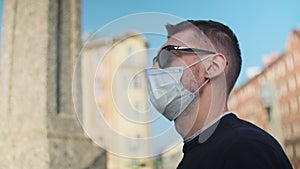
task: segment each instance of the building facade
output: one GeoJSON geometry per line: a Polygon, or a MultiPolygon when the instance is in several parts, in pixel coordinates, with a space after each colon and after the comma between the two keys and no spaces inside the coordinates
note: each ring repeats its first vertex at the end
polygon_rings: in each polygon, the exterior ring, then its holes
{"type": "Polygon", "coordinates": [[[300,30],[293,30],[289,38],[286,47],[285,52],[280,55],[275,56],[273,55],[266,65],[266,68],[260,73],[252,78],[242,86],[234,90],[231,95],[229,101],[229,106],[231,110],[237,114],[240,118],[249,120],[272,134],[280,143],[284,148],[295,169],[300,169],[300,30]]]}
{"type": "Polygon", "coordinates": [[[84,99],[82,121],[87,134],[99,145],[107,150],[107,168],[111,169],[152,168],[152,164],[151,160],[139,157],[150,155],[151,146],[147,139],[150,135],[150,126],[146,124],[148,117],[148,107],[146,87],[146,77],[143,71],[146,67],[147,61],[147,42],[143,37],[134,33],[126,33],[120,36],[107,39],[98,39],[88,42],[85,46],[82,56],[82,73],[83,79],[82,83],[84,87],[83,97],[84,99]]]}

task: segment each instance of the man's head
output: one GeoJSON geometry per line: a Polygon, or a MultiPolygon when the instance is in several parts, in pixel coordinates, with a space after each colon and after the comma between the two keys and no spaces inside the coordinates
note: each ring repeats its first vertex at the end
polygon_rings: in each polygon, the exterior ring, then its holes
{"type": "Polygon", "coordinates": [[[227,105],[227,98],[235,83],[239,74],[241,67],[241,60],[240,51],[237,39],[231,30],[225,25],[212,21],[185,21],[175,25],[167,25],[168,38],[167,42],[163,44],[158,54],[154,59],[154,63],[153,68],[161,68],[153,72],[153,76],[161,79],[152,80],[151,85],[158,89],[162,89],[165,91],[156,90],[156,97],[152,97],[156,105],[161,105],[156,107],[160,107],[160,112],[171,120],[175,119],[175,126],[179,134],[186,138],[223,113],[228,110],[227,105]],[[160,75],[168,73],[176,79],[180,78],[181,85],[174,81],[171,77],[162,79],[160,75]],[[193,96],[193,100],[188,102],[189,98],[185,96],[188,95],[193,96]],[[172,84],[172,86],[166,88],[165,84],[172,84]],[[178,70],[175,74],[173,69],[178,70]],[[171,115],[167,117],[166,114],[171,115]],[[166,82],[164,81],[170,79],[166,82]]]}
{"type": "MultiPolygon", "coordinates": [[[[225,25],[218,22],[213,21],[197,20],[196,21],[192,20],[187,20],[189,21],[184,21],[175,25],[167,25],[166,28],[168,32],[168,37],[171,37],[176,34],[182,31],[189,29],[193,29],[195,34],[196,38],[203,33],[209,39],[210,43],[206,43],[207,39],[199,39],[199,41],[202,41],[202,44],[212,44],[214,49],[219,53],[223,54],[226,58],[227,62],[227,69],[225,70],[227,85],[227,90],[228,94],[230,93],[235,84],[240,72],[241,68],[241,54],[238,41],[235,35],[230,28],[225,25]]],[[[207,48],[204,46],[200,46],[197,48],[207,48]]],[[[210,48],[212,47],[207,47],[210,48]]]]}

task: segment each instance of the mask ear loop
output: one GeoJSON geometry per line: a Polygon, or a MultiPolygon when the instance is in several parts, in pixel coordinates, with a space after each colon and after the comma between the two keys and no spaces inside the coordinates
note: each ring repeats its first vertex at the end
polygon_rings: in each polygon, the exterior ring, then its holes
{"type": "Polygon", "coordinates": [[[193,92],[194,94],[198,92],[200,89],[204,87],[204,85],[206,85],[209,81],[209,79],[207,79],[197,90],[193,92]]]}
{"type": "MultiPolygon", "coordinates": [[[[208,56],[204,58],[199,60],[200,61],[197,61],[194,63],[190,65],[185,67],[184,70],[193,66],[205,60],[214,55],[216,55],[214,54],[212,55],[208,55],[208,56]]],[[[197,93],[202,87],[208,83],[210,79],[208,79],[199,87],[198,88],[198,89],[193,92],[193,94],[197,93]]]]}

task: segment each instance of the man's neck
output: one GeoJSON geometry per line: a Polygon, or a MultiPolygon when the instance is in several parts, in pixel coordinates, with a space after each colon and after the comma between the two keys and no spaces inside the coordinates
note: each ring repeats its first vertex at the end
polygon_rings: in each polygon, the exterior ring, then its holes
{"type": "Polygon", "coordinates": [[[206,100],[206,102],[199,102],[199,107],[203,107],[197,112],[197,115],[194,115],[195,119],[193,123],[193,126],[191,126],[189,131],[187,133],[183,138],[184,140],[188,138],[193,136],[195,133],[204,128],[214,121],[216,119],[220,117],[225,113],[229,111],[228,108],[226,101],[226,100],[223,102],[216,102],[212,105],[216,105],[212,107],[211,100],[206,100]]]}
{"type": "Polygon", "coordinates": [[[182,138],[185,140],[190,137],[194,135],[195,133],[209,125],[212,122],[216,119],[223,115],[226,111],[220,111],[218,112],[208,112],[204,114],[204,113],[197,117],[196,120],[193,125],[190,129],[189,132],[182,138]]]}
{"type": "Polygon", "coordinates": [[[220,121],[220,119],[228,114],[232,113],[230,112],[225,112],[210,122],[205,125],[200,129],[197,131],[192,135],[188,137],[184,138],[184,141],[185,143],[188,142],[193,139],[204,131],[209,128],[213,125],[219,121],[220,121]]]}
{"type": "Polygon", "coordinates": [[[227,97],[226,92],[221,89],[223,88],[215,88],[213,91],[210,85],[208,85],[204,88],[205,90],[200,94],[200,98],[197,99],[192,102],[185,112],[184,112],[179,116],[175,122],[175,126],[177,131],[183,138],[183,139],[191,137],[193,135],[211,122],[220,116],[224,113],[228,111],[227,102],[227,97]]]}

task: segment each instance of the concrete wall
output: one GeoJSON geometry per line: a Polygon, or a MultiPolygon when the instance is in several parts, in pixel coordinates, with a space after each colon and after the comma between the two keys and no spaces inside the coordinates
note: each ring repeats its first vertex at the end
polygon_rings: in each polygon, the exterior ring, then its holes
{"type": "MultiPolygon", "coordinates": [[[[72,78],[77,55],[80,48],[81,35],[81,20],[80,15],[81,4],[80,0],[66,0],[62,1],[38,0],[5,0],[3,27],[2,56],[0,62],[0,105],[1,109],[0,114],[0,139],[1,137],[0,146],[0,168],[13,169],[20,169],[24,168],[51,169],[68,168],[72,169],[87,168],[91,168],[97,159],[105,158],[105,154],[99,149],[94,146],[91,141],[84,136],[83,131],[77,120],[72,98],[72,78]]],[[[102,164],[97,168],[105,168],[105,162],[102,164]]],[[[75,92],[76,96],[80,96],[80,92],[75,92]]],[[[80,104],[76,104],[78,109],[80,109],[80,104]]],[[[74,99],[79,103],[80,99],[74,99]]],[[[79,89],[80,85],[75,86],[79,89]]]]}

